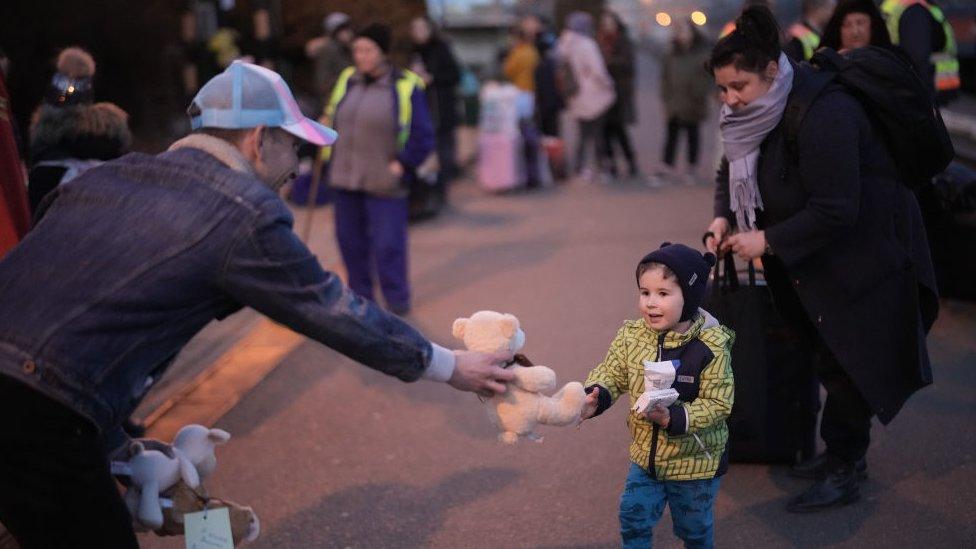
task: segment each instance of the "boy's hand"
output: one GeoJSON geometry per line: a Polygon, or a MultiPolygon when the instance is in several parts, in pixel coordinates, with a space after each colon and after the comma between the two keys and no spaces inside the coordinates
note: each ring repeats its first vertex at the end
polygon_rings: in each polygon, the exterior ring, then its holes
{"type": "Polygon", "coordinates": [[[585,399],[578,423],[582,423],[584,420],[592,418],[598,406],[600,387],[595,387],[592,392],[586,395],[586,399],[585,399]]]}
{"type": "Polygon", "coordinates": [[[657,424],[663,428],[667,428],[670,422],[670,409],[656,406],[645,411],[644,415],[647,420],[653,423],[657,424]]]}

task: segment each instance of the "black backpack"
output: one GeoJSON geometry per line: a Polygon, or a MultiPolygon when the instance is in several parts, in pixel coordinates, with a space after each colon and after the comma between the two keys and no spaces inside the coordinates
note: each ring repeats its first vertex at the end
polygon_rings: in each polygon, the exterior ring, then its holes
{"type": "Polygon", "coordinates": [[[944,170],[955,155],[950,138],[932,97],[907,58],[894,50],[869,46],[850,51],[842,55],[829,48],[821,48],[809,61],[798,66],[797,70],[809,72],[809,76],[791,98],[784,117],[787,145],[794,159],[798,158],[796,148],[799,128],[808,108],[822,91],[833,82],[840,84],[861,103],[877,130],[884,139],[904,184],[914,190],[930,184],[933,177],[944,170]]]}

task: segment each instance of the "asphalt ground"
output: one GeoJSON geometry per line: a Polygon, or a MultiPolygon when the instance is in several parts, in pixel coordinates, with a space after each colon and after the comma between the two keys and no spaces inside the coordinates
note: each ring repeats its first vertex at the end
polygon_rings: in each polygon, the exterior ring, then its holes
{"type": "MultiPolygon", "coordinates": [[[[618,545],[617,504],[627,467],[625,411],[621,405],[581,428],[544,428],[545,442],[500,446],[478,398],[429,381],[405,384],[354,363],[315,342],[304,341],[285,357],[270,375],[215,424],[235,437],[218,451],[218,472],[208,482],[212,493],[255,507],[264,529],[255,547],[610,547],[618,545]]],[[[527,334],[526,355],[555,369],[561,382],[580,379],[603,358],[607,345],[624,319],[636,317],[633,265],[646,252],[666,240],[694,245],[709,219],[711,190],[705,186],[671,186],[654,190],[631,182],[611,186],[574,184],[530,194],[486,196],[471,183],[454,190],[453,206],[444,216],[411,230],[411,270],[416,306],[408,320],[440,344],[452,346],[451,322],[482,308],[517,314],[527,334]]],[[[717,546],[807,547],[832,546],[963,547],[976,538],[974,501],[976,438],[975,416],[976,306],[947,302],[929,340],[937,382],[914,397],[891,426],[875,426],[862,502],[824,513],[796,516],[782,510],[787,499],[807,486],[778,467],[734,465],[724,479],[716,507],[717,546]]],[[[319,216],[313,246],[325,263],[335,253],[328,212],[319,216]]],[[[660,547],[678,547],[667,513],[655,531],[660,547]]],[[[182,547],[182,538],[165,540],[144,536],[146,547],[182,547]]]]}

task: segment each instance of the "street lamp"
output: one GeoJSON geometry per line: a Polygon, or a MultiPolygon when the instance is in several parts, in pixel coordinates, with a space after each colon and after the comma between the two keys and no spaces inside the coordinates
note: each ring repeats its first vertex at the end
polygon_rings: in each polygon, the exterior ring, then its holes
{"type": "Polygon", "coordinates": [[[655,17],[656,21],[660,26],[667,27],[671,25],[672,19],[670,15],[664,12],[658,12],[655,17]]]}
{"type": "Polygon", "coordinates": [[[707,19],[706,14],[701,11],[696,10],[692,12],[690,17],[692,21],[695,25],[702,26],[707,23],[707,19]]]}

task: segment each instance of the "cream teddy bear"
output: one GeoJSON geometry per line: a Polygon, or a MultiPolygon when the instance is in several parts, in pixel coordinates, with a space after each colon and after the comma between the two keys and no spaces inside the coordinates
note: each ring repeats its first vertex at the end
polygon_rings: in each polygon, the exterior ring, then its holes
{"type": "MultiPolygon", "coordinates": [[[[585,398],[585,390],[579,382],[570,382],[551,397],[544,394],[556,388],[556,376],[553,370],[545,366],[535,366],[521,355],[517,355],[511,366],[515,377],[508,385],[505,393],[491,397],[488,409],[489,417],[493,424],[500,429],[499,440],[507,444],[516,444],[520,436],[539,442],[543,440],[534,430],[537,424],[563,426],[577,423],[585,398]]],[[[478,311],[469,318],[458,318],[453,325],[453,336],[464,342],[468,350],[489,353],[508,351],[515,353],[525,345],[525,335],[516,316],[490,311],[478,311]]]]}

